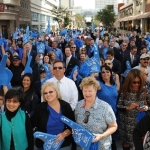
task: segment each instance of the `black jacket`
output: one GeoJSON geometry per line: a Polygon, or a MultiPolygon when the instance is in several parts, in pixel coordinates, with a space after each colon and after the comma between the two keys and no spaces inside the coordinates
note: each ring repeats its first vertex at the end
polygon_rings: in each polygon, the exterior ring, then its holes
{"type": "Polygon", "coordinates": [[[112,71],[117,74],[120,75],[121,73],[121,65],[120,61],[114,58],[112,63],[113,63],[112,71]]]}
{"type": "MultiPolygon", "coordinates": [[[[47,123],[50,113],[47,108],[47,102],[44,102],[38,105],[36,110],[33,116],[33,128],[37,127],[37,131],[43,132],[46,133],[47,131],[46,132],[47,123]]],[[[75,121],[74,113],[73,112],[71,108],[70,104],[69,104],[66,102],[62,100],[59,101],[60,103],[62,114],[63,115],[70,119],[70,120],[75,121]]],[[[63,143],[61,147],[65,147],[70,145],[71,143],[72,138],[70,137],[73,135],[69,135],[71,136],[66,137],[64,142],[63,143]]],[[[43,141],[42,141],[38,139],[37,138],[35,143],[37,148],[42,148],[43,146],[43,141]]],[[[66,124],[64,130],[67,128],[71,130],[73,129],[69,128],[66,124]]]]}
{"type": "Polygon", "coordinates": [[[144,137],[147,131],[150,131],[150,116],[148,115],[146,115],[137,125],[133,132],[133,141],[135,146],[135,150],[144,150],[143,147],[143,142],[142,137],[144,137]]]}
{"type": "MultiPolygon", "coordinates": [[[[72,56],[70,59],[70,60],[66,69],[65,74],[66,77],[70,75],[71,72],[74,67],[74,66],[78,66],[79,68],[79,60],[76,58],[72,56]]],[[[64,60],[65,64],[66,62],[66,57],[64,60]]]]}
{"type": "Polygon", "coordinates": [[[125,55],[122,62],[122,72],[123,74],[126,69],[127,69],[126,66],[126,61],[129,61],[131,65],[131,68],[135,68],[134,67],[139,65],[139,63],[140,59],[138,55],[135,55],[134,57],[133,64],[131,64],[131,62],[130,53],[129,53],[125,55]]]}

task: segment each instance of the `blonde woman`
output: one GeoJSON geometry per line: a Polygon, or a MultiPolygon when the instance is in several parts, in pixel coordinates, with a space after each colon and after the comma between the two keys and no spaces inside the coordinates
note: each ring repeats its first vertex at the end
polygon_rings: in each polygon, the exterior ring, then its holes
{"type": "MultiPolygon", "coordinates": [[[[58,137],[55,142],[59,142],[65,139],[60,149],[61,150],[71,150],[71,129],[62,122],[61,123],[60,116],[63,115],[70,119],[74,121],[74,114],[72,110],[70,105],[66,102],[62,100],[61,99],[60,91],[59,90],[56,84],[52,82],[47,82],[43,84],[41,92],[42,93],[42,97],[44,100],[44,102],[39,105],[36,110],[33,117],[33,126],[34,130],[46,133],[48,133],[53,135],[57,135],[58,137]]],[[[43,144],[44,142],[42,140],[36,139],[36,146],[39,150],[43,150],[43,144]]]]}
{"type": "MultiPolygon", "coordinates": [[[[95,78],[91,77],[87,77],[83,79],[80,85],[80,87],[82,90],[84,99],[78,102],[75,109],[75,114],[76,122],[82,126],[95,135],[95,139],[93,139],[93,142],[99,142],[100,144],[100,148],[98,149],[107,150],[111,149],[111,145],[112,141],[111,138],[111,134],[112,134],[116,131],[117,127],[115,115],[110,105],[100,99],[96,96],[97,91],[100,87],[99,83],[97,82],[95,78]]],[[[83,148],[78,147],[77,150],[81,150],[83,148]]]]}

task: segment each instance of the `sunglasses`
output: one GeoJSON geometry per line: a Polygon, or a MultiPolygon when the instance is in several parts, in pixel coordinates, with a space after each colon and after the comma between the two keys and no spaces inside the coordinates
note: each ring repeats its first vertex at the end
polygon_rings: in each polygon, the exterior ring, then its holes
{"type": "Polygon", "coordinates": [[[145,60],[149,60],[149,58],[145,58],[141,60],[147,61],[145,60]]]}
{"type": "Polygon", "coordinates": [[[50,94],[54,93],[54,91],[48,91],[50,92],[45,92],[42,94],[47,95],[49,93],[50,94]]]}
{"type": "Polygon", "coordinates": [[[111,72],[108,71],[104,72],[103,70],[102,73],[102,74],[109,73],[111,72]]]}
{"type": "Polygon", "coordinates": [[[128,45],[121,45],[125,47],[126,46],[128,45]]]}
{"type": "Polygon", "coordinates": [[[53,70],[55,70],[59,69],[60,70],[64,68],[62,67],[53,67],[53,70]]]}
{"type": "Polygon", "coordinates": [[[70,47],[73,48],[77,48],[75,47],[70,47]]]}
{"type": "Polygon", "coordinates": [[[103,65],[111,65],[111,63],[106,63],[103,65]]]}
{"type": "Polygon", "coordinates": [[[89,118],[90,114],[90,112],[88,111],[85,112],[85,117],[83,121],[84,123],[88,123],[89,118]]]}
{"type": "Polygon", "coordinates": [[[146,76],[148,76],[148,73],[145,73],[146,76]]]}
{"type": "Polygon", "coordinates": [[[11,103],[11,102],[15,104],[19,103],[19,101],[18,100],[14,100],[8,99],[7,98],[6,103],[11,103]]]}
{"type": "Polygon", "coordinates": [[[0,99],[0,101],[3,101],[5,99],[0,99]]]}
{"type": "Polygon", "coordinates": [[[131,84],[140,84],[138,85],[142,84],[138,81],[135,81],[131,84]]]}

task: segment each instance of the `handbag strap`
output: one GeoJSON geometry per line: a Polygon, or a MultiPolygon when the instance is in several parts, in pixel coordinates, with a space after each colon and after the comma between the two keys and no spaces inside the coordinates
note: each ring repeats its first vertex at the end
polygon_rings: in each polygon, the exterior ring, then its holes
{"type": "Polygon", "coordinates": [[[147,89],[145,87],[144,94],[144,104],[147,105],[146,95],[147,91],[147,89]]]}

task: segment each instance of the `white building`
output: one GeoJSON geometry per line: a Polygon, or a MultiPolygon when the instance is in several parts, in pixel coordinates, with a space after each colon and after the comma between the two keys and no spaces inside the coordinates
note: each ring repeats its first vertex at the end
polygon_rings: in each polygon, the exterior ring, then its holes
{"type": "Polygon", "coordinates": [[[59,0],[59,6],[62,7],[69,9],[73,7],[74,7],[74,0],[59,0]]]}
{"type": "Polygon", "coordinates": [[[59,6],[59,0],[31,0],[31,28],[32,30],[36,30],[38,31],[40,30],[45,31],[45,30],[47,26],[48,20],[50,20],[50,22],[51,30],[55,31],[58,27],[58,23],[53,20],[54,15],[51,12],[51,11],[55,6],[59,6]]]}
{"type": "Polygon", "coordinates": [[[95,0],[95,9],[98,11],[103,9],[107,6],[113,6],[113,7],[115,14],[118,14],[118,1],[116,0],[95,0]]]}

